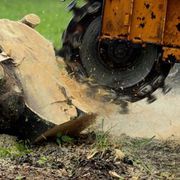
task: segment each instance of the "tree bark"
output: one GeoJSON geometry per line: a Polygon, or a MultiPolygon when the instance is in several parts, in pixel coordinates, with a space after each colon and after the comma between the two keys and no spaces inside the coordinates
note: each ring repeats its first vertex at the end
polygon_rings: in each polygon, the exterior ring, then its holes
{"type": "Polygon", "coordinates": [[[5,133],[16,134],[17,128],[17,123],[24,110],[24,108],[23,93],[17,80],[14,75],[6,65],[6,67],[1,64],[0,65],[0,132],[5,133]]]}

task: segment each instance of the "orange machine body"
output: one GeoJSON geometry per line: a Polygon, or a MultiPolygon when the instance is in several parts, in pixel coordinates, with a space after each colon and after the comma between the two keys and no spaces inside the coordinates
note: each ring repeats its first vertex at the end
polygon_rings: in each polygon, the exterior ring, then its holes
{"type": "Polygon", "coordinates": [[[163,59],[168,60],[171,56],[177,61],[175,62],[180,62],[180,0],[105,0],[102,24],[101,39],[123,39],[131,41],[135,43],[140,43],[144,44],[149,43],[157,44],[162,46],[164,51],[163,55],[163,59]]]}

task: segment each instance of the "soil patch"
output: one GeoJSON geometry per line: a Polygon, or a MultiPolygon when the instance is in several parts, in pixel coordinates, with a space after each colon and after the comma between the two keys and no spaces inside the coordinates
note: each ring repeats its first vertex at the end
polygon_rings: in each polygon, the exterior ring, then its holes
{"type": "Polygon", "coordinates": [[[176,179],[180,178],[179,174],[180,156],[179,158],[180,150],[180,145],[175,141],[158,141],[153,139],[133,139],[126,136],[120,138],[114,143],[112,138],[103,136],[99,136],[95,132],[83,135],[79,138],[70,143],[64,143],[60,145],[54,142],[46,142],[43,144],[25,149],[19,151],[19,153],[14,153],[17,149],[12,150],[16,143],[15,138],[7,135],[1,135],[1,140],[3,139],[7,140],[0,146],[0,179],[81,179],[137,179],[176,179]],[[125,154],[122,158],[118,158],[116,152],[117,149],[125,154]],[[3,156],[2,151],[3,149],[9,149],[9,153],[3,156]],[[9,141],[11,145],[7,145],[9,141]]]}

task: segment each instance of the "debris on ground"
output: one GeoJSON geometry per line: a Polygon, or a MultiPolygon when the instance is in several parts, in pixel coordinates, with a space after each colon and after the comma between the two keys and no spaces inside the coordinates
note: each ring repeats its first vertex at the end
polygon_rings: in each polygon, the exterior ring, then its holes
{"type": "Polygon", "coordinates": [[[82,134],[78,139],[74,139],[73,142],[67,142],[59,145],[53,142],[45,142],[40,146],[19,148],[19,153],[11,152],[15,144],[17,144],[14,137],[11,137],[7,135],[2,135],[1,140],[5,139],[3,147],[9,149],[10,153],[3,156],[2,151],[2,145],[0,151],[0,179],[44,179],[46,176],[46,179],[77,179],[82,180],[88,179],[92,180],[97,179],[159,179],[179,179],[179,164],[180,160],[179,156],[180,150],[180,145],[173,141],[169,142],[165,141],[142,139],[134,139],[127,137],[120,138],[115,144],[117,145],[111,144],[104,149],[98,150],[96,154],[89,159],[88,156],[96,146],[96,132],[86,134],[82,134]],[[117,146],[126,156],[122,159],[116,159],[117,146]],[[10,142],[11,146],[5,146],[10,142]]]}

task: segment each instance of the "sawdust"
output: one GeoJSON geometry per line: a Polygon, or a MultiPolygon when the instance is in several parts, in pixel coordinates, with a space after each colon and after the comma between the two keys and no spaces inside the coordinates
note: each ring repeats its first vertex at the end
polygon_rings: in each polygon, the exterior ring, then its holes
{"type": "MultiPolygon", "coordinates": [[[[180,72],[176,71],[180,66],[176,65],[170,74],[166,81],[167,85],[173,88],[169,93],[165,95],[158,89],[154,94],[158,99],[152,104],[148,104],[145,99],[141,101],[134,103],[128,103],[128,113],[122,114],[115,110],[113,114],[109,117],[104,119],[104,131],[110,131],[114,135],[119,136],[122,134],[126,134],[132,137],[143,137],[150,138],[154,136],[159,139],[169,139],[167,138],[176,139],[180,139],[180,113],[179,109],[180,95],[180,72]],[[172,74],[175,70],[177,73],[172,76],[172,74]]],[[[99,126],[101,126],[101,122],[99,122],[99,126]]]]}

